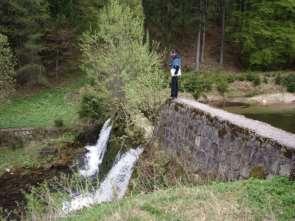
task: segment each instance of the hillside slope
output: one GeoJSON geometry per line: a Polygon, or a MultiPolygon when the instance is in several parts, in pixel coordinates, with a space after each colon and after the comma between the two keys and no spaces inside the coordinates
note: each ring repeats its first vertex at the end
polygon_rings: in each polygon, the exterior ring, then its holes
{"type": "Polygon", "coordinates": [[[15,96],[0,104],[0,128],[4,128],[41,127],[53,127],[56,120],[61,120],[66,126],[70,126],[78,119],[79,95],[79,89],[86,83],[85,76],[77,75],[78,76],[73,76],[68,80],[59,84],[55,83],[52,87],[38,90],[30,93],[24,92],[20,92],[15,96]]]}

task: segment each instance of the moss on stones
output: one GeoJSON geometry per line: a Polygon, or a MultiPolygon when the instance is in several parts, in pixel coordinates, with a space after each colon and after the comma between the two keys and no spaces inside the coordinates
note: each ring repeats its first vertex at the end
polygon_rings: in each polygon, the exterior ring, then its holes
{"type": "Polygon", "coordinates": [[[263,166],[255,166],[250,172],[250,177],[261,179],[265,179],[267,175],[267,174],[263,166]]]}

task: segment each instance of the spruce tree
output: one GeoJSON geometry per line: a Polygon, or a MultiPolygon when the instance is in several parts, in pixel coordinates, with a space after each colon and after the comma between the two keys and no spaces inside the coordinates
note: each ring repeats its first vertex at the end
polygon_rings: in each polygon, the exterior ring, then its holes
{"type": "Polygon", "coordinates": [[[0,34],[0,100],[10,95],[15,89],[15,69],[14,71],[15,66],[15,62],[14,57],[11,50],[9,46],[7,37],[4,35],[0,34]]]}
{"type": "Polygon", "coordinates": [[[3,34],[7,35],[12,47],[13,47],[18,63],[18,78],[21,83],[25,83],[31,79],[37,79],[38,77],[44,70],[40,53],[44,50],[43,37],[46,31],[48,19],[48,5],[46,0],[2,0],[0,3],[0,29],[3,34]],[[38,76],[32,76],[37,74],[38,76]]]}

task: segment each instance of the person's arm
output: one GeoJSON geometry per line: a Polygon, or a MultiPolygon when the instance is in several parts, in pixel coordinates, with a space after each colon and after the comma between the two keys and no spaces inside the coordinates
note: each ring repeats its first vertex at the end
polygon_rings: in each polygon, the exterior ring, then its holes
{"type": "Polygon", "coordinates": [[[173,59],[171,58],[169,62],[169,67],[172,68],[173,66],[173,59]]]}
{"type": "Polygon", "coordinates": [[[182,68],[182,59],[183,58],[179,57],[179,67],[182,68]]]}

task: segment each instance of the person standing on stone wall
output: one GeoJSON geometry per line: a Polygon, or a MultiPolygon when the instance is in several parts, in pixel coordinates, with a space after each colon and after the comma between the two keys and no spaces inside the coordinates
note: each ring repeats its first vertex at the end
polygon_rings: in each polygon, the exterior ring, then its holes
{"type": "Polygon", "coordinates": [[[181,58],[179,54],[178,54],[176,50],[172,50],[170,56],[171,56],[170,65],[169,63],[170,68],[171,78],[171,97],[172,99],[177,98],[178,94],[179,87],[178,80],[178,79],[181,75],[181,58]]]}

